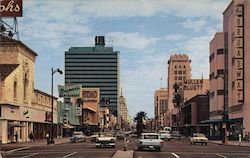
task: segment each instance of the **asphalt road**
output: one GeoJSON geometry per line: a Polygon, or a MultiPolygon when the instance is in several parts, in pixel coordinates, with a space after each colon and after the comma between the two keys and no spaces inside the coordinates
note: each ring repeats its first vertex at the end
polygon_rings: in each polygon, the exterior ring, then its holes
{"type": "MultiPolygon", "coordinates": [[[[210,143],[206,146],[198,145],[192,145],[187,141],[167,141],[164,143],[164,147],[161,152],[149,151],[137,151],[136,139],[131,139],[128,145],[127,150],[134,150],[134,158],[250,158],[250,147],[234,146],[227,146],[210,143]]],[[[52,145],[46,146],[48,145],[32,147],[23,147],[25,148],[19,147],[23,150],[21,150],[10,152],[7,152],[11,150],[3,147],[2,149],[6,151],[2,156],[5,158],[21,158],[19,157],[27,158],[31,157],[32,158],[40,158],[44,157],[49,158],[55,157],[62,158],[73,158],[77,157],[98,158],[102,157],[103,158],[109,158],[113,156],[117,150],[123,150],[123,141],[117,141],[117,145],[116,148],[108,148],[96,149],[95,144],[90,142],[84,143],[73,143],[75,144],[68,143],[64,144],[52,145]]]]}

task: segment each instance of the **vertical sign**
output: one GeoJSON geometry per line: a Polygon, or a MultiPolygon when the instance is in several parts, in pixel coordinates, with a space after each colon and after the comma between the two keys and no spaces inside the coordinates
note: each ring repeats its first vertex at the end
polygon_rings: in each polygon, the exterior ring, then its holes
{"type": "Polygon", "coordinates": [[[234,15],[236,16],[235,21],[236,19],[235,26],[236,26],[235,31],[236,31],[235,33],[236,37],[234,43],[235,41],[235,55],[235,59],[236,77],[235,86],[237,97],[238,102],[244,102],[244,10],[243,5],[237,5],[234,9],[234,15]]]}

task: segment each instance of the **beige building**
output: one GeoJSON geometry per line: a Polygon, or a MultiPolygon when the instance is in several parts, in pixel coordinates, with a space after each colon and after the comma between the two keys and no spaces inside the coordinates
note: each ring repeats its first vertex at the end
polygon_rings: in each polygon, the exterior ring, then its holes
{"type": "Polygon", "coordinates": [[[128,122],[128,111],[127,107],[126,98],[125,97],[121,95],[119,98],[119,117],[121,117],[123,121],[128,122]]]}
{"type": "MultiPolygon", "coordinates": [[[[0,140],[3,143],[16,142],[16,141],[21,142],[29,141],[28,135],[31,131],[35,134],[35,138],[42,138],[46,132],[50,123],[46,121],[46,113],[51,111],[51,106],[50,95],[37,90],[36,89],[34,93],[34,69],[35,61],[37,54],[23,43],[6,37],[0,36],[0,103],[0,129],[1,131],[0,140]]],[[[54,121],[55,125],[57,122],[56,103],[56,99],[55,97],[54,121]]],[[[56,136],[56,130],[55,133],[56,136]]]]}
{"type": "Polygon", "coordinates": [[[154,122],[156,128],[157,126],[158,130],[160,127],[169,126],[170,124],[169,119],[168,102],[168,89],[166,88],[162,88],[160,89],[155,91],[154,98],[154,105],[155,123],[154,122]]]}
{"type": "MultiPolygon", "coordinates": [[[[248,39],[250,39],[250,0],[233,0],[226,9],[223,14],[223,33],[217,33],[210,44],[210,77],[212,88],[210,94],[210,103],[214,103],[210,109],[210,120],[212,123],[210,129],[215,125],[221,127],[221,123],[215,124],[215,121],[222,123],[221,122],[224,110],[226,115],[228,114],[230,122],[228,129],[227,135],[230,138],[236,138],[239,133],[245,135],[245,132],[250,132],[250,98],[246,95],[250,94],[250,74],[247,70],[250,66],[250,44],[248,39]]],[[[217,135],[212,130],[210,135],[217,135]]]]}
{"type": "Polygon", "coordinates": [[[99,118],[100,126],[102,130],[107,129],[114,129],[114,128],[116,124],[116,118],[110,111],[108,107],[100,107],[99,118]]]}
{"type": "Polygon", "coordinates": [[[168,108],[170,120],[170,126],[175,126],[177,125],[175,121],[173,122],[177,116],[178,111],[177,108],[174,108],[173,99],[174,90],[173,85],[176,83],[181,86],[183,81],[183,80],[190,79],[191,79],[191,67],[190,65],[191,61],[188,56],[189,55],[183,54],[174,54],[172,55],[171,55],[169,60],[168,61],[168,80],[167,78],[168,84],[168,108]]]}

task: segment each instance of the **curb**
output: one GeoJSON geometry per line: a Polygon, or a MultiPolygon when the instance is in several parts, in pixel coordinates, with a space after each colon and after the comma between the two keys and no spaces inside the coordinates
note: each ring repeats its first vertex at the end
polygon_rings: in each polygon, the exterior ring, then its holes
{"type": "Polygon", "coordinates": [[[238,146],[245,147],[249,147],[250,145],[238,144],[240,143],[236,144],[222,144],[221,142],[217,142],[209,141],[209,143],[217,144],[218,145],[231,146],[238,146]]]}
{"type": "Polygon", "coordinates": [[[116,152],[112,157],[113,158],[133,158],[133,152],[135,151],[131,150],[126,151],[118,150],[116,152]]]}

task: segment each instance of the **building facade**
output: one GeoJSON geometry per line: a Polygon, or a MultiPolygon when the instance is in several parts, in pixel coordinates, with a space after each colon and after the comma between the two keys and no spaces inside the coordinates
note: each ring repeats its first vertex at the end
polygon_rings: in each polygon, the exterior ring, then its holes
{"type": "Polygon", "coordinates": [[[100,98],[108,99],[110,100],[109,105],[109,109],[116,117],[118,113],[117,113],[119,101],[119,52],[113,50],[113,47],[105,47],[105,41],[104,36],[97,36],[95,39],[95,47],[72,47],[67,51],[65,53],[65,85],[78,84],[82,84],[84,88],[94,88],[92,87],[100,88],[100,98]]]}
{"type": "MultiPolygon", "coordinates": [[[[218,82],[218,91],[214,93],[214,97],[218,97],[215,99],[210,101],[210,102],[218,100],[218,109],[223,111],[222,117],[227,120],[227,136],[232,139],[236,139],[240,133],[245,136],[247,132],[250,132],[250,118],[249,114],[250,110],[250,98],[246,96],[250,93],[250,73],[246,70],[250,65],[250,44],[248,39],[250,38],[250,1],[246,0],[233,0],[226,9],[223,14],[223,27],[224,39],[216,51],[216,45],[214,41],[218,38],[218,33],[212,41],[210,47],[210,54],[214,52],[221,51],[221,58],[225,57],[224,58],[223,74],[217,71],[218,74],[214,74],[215,77],[211,79],[211,82],[218,82]],[[219,94],[223,92],[223,97],[219,94]],[[223,100],[223,105],[221,109],[221,105],[223,100]],[[222,44],[223,48],[220,48],[222,44]]],[[[215,62],[216,64],[220,63],[220,60],[216,61],[210,61],[210,67],[212,67],[212,62],[215,62]]],[[[211,109],[210,114],[215,110],[211,109]]],[[[212,75],[213,71],[209,73],[212,75]]],[[[220,70],[220,67],[216,68],[220,70]]]]}
{"type": "Polygon", "coordinates": [[[123,121],[128,122],[128,110],[127,106],[126,99],[125,97],[121,95],[119,98],[119,116],[123,121]]]}
{"type": "MultiPolygon", "coordinates": [[[[15,40],[0,36],[0,105],[0,131],[1,129],[0,141],[3,143],[17,142],[21,142],[30,141],[29,137],[29,133],[32,132],[36,139],[44,138],[46,133],[50,132],[51,126],[51,122],[48,121],[51,120],[51,96],[41,91],[34,89],[34,69],[35,61],[37,54],[32,50],[20,41],[15,40]]],[[[54,114],[53,112],[55,126],[54,124],[54,136],[58,135],[57,134],[56,130],[57,118],[57,114],[56,110],[57,106],[56,102],[57,98],[53,97],[54,105],[54,114]]]]}
{"type": "Polygon", "coordinates": [[[187,100],[181,108],[181,129],[183,134],[187,136],[189,136],[193,134],[194,133],[203,133],[207,135],[208,137],[209,133],[209,124],[205,124],[201,122],[205,121],[209,119],[209,94],[199,94],[187,100]]]}
{"type": "Polygon", "coordinates": [[[168,106],[168,89],[166,88],[162,88],[160,89],[155,91],[154,98],[154,106],[155,122],[154,124],[157,129],[159,129],[165,126],[169,126],[170,124],[168,106]]]}
{"type": "Polygon", "coordinates": [[[168,79],[167,77],[168,85],[168,108],[170,120],[170,126],[177,126],[176,117],[177,119],[178,109],[174,107],[173,99],[174,93],[174,89],[173,87],[176,82],[180,87],[181,87],[183,80],[190,79],[191,79],[191,67],[190,65],[191,61],[188,56],[189,55],[183,54],[175,54],[171,55],[169,60],[168,61],[168,79]]]}

